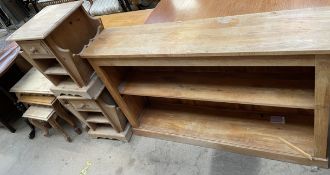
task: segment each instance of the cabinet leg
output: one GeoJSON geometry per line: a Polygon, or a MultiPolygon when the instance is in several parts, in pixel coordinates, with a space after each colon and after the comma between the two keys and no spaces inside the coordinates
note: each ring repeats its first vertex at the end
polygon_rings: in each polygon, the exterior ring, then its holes
{"type": "Polygon", "coordinates": [[[80,128],[79,128],[71,115],[66,111],[65,110],[61,105],[59,101],[56,101],[53,105],[53,107],[59,117],[65,121],[72,127],[74,128],[74,130],[77,134],[81,134],[82,132],[80,128]]]}
{"type": "Polygon", "coordinates": [[[315,145],[314,156],[320,158],[327,159],[328,137],[328,126],[329,122],[330,104],[330,55],[319,55],[315,57],[315,99],[314,122],[314,133],[315,145]]]}
{"type": "Polygon", "coordinates": [[[29,134],[29,139],[33,139],[35,136],[35,126],[30,123],[28,119],[25,119],[26,124],[29,126],[31,130],[29,134]]]}
{"type": "Polygon", "coordinates": [[[63,136],[65,137],[66,141],[71,142],[72,140],[70,137],[61,126],[57,123],[56,118],[57,117],[54,117],[52,118],[48,121],[51,126],[55,129],[62,133],[63,136]]]}
{"type": "Polygon", "coordinates": [[[42,124],[42,123],[38,121],[33,119],[29,119],[29,122],[35,126],[36,127],[43,130],[44,132],[44,136],[47,137],[49,136],[49,129],[42,124]]]}

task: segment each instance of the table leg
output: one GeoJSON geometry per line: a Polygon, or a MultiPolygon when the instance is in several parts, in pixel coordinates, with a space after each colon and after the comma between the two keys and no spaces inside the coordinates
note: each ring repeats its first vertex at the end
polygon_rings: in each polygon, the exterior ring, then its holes
{"type": "Polygon", "coordinates": [[[74,120],[70,114],[66,111],[65,110],[62,106],[59,101],[56,101],[53,105],[54,110],[56,111],[57,115],[65,121],[71,126],[75,129],[74,130],[77,134],[81,134],[82,132],[80,128],[79,128],[74,120]]]}
{"type": "Polygon", "coordinates": [[[51,126],[55,129],[61,132],[65,138],[67,140],[65,141],[71,142],[72,140],[70,137],[61,126],[57,123],[56,119],[56,115],[55,117],[53,117],[48,121],[51,126]]]}
{"type": "Polygon", "coordinates": [[[44,132],[44,136],[48,137],[49,135],[49,129],[43,125],[40,121],[32,119],[29,118],[29,122],[35,126],[36,127],[43,130],[44,132]]]}
{"type": "Polygon", "coordinates": [[[28,119],[25,119],[26,124],[29,126],[31,130],[29,134],[29,139],[33,139],[35,136],[35,126],[30,123],[28,119]]]}

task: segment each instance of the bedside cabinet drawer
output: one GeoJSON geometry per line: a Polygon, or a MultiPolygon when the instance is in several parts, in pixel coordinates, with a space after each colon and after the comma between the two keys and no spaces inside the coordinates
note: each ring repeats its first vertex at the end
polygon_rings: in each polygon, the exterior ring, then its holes
{"type": "Polygon", "coordinates": [[[96,111],[101,112],[101,110],[96,102],[91,100],[68,100],[69,103],[78,111],[96,111]]]}
{"type": "Polygon", "coordinates": [[[55,58],[55,57],[44,42],[38,40],[36,41],[23,41],[19,42],[19,44],[25,53],[31,58],[55,58]]]}

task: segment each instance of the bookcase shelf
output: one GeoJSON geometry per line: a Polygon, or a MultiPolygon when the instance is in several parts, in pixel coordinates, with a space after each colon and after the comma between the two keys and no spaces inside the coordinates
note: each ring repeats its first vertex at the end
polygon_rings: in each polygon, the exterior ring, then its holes
{"type": "Polygon", "coordinates": [[[87,116],[87,117],[86,121],[90,123],[97,123],[106,124],[110,124],[108,119],[106,118],[105,117],[102,113],[96,112],[90,112],[87,116]]]}
{"type": "MultiPolygon", "coordinates": [[[[254,152],[269,152],[290,157],[302,158],[306,158],[306,155],[313,155],[313,123],[306,124],[294,119],[304,117],[300,116],[291,115],[291,120],[284,124],[277,124],[271,123],[268,115],[261,117],[259,114],[246,111],[238,111],[220,110],[216,108],[199,107],[187,105],[164,104],[152,104],[144,108],[140,118],[140,127],[134,129],[135,133],[140,135],[157,137],[203,146],[228,149],[242,148],[254,152]],[[293,148],[291,145],[299,145],[293,148]]],[[[303,116],[312,118],[314,116],[303,116]]]]}
{"type": "Polygon", "coordinates": [[[69,76],[68,72],[58,63],[55,64],[47,68],[44,73],[48,75],[67,75],[69,76]]]}
{"type": "Polygon", "coordinates": [[[133,72],[119,87],[119,93],[127,95],[147,96],[195,100],[232,103],[257,105],[268,106],[307,109],[314,109],[314,96],[313,81],[307,80],[285,79],[279,79],[276,77],[259,76],[251,74],[247,75],[227,74],[211,72],[207,73],[195,72],[133,72]]]}

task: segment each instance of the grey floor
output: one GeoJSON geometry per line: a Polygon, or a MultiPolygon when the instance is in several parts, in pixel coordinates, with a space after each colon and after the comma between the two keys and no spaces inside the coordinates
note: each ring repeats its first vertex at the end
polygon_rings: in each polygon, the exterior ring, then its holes
{"type": "Polygon", "coordinates": [[[247,156],[206,148],[145,137],[133,136],[129,143],[124,143],[117,141],[102,139],[91,139],[85,132],[81,135],[76,135],[70,128],[66,127],[73,139],[72,143],[67,143],[60,134],[51,130],[51,136],[47,138],[43,136],[40,130],[37,130],[37,134],[35,140],[28,140],[29,129],[21,119],[13,124],[17,129],[16,133],[9,133],[5,128],[0,128],[0,174],[7,175],[69,175],[81,174],[94,175],[181,175],[219,175],[223,174],[234,175],[256,175],[260,174],[275,175],[305,175],[309,174],[316,175],[330,175],[330,170],[325,169],[321,169],[316,172],[312,172],[312,167],[247,156]]]}

